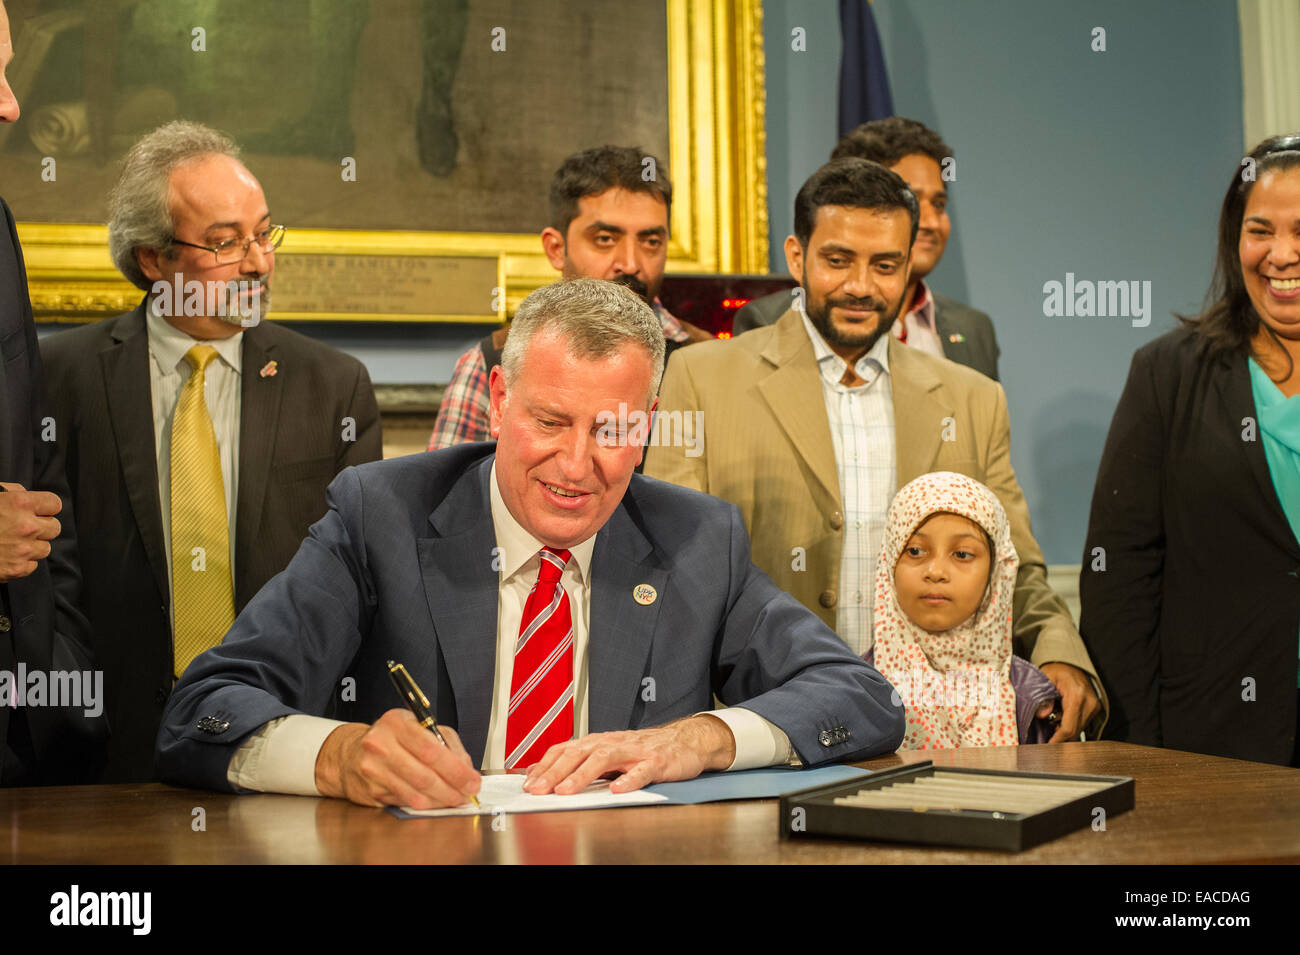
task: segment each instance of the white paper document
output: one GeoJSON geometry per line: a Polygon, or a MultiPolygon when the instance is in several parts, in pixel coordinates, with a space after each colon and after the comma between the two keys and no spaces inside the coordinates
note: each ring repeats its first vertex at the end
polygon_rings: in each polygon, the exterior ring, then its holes
{"type": "Polygon", "coordinates": [[[522,788],[525,777],[522,773],[521,774],[484,775],[478,798],[482,808],[476,808],[471,804],[461,807],[425,810],[402,807],[402,813],[418,817],[430,817],[488,815],[504,812],[509,814],[643,805],[669,802],[666,796],[641,790],[617,794],[609,792],[609,780],[597,780],[580,792],[567,795],[552,794],[540,795],[525,793],[522,788]]]}

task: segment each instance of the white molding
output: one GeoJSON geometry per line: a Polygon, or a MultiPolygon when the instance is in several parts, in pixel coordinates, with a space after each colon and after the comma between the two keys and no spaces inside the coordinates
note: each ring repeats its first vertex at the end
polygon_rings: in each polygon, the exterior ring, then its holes
{"type": "Polygon", "coordinates": [[[1269,136],[1300,131],[1300,57],[1296,52],[1300,47],[1300,0],[1238,0],[1242,66],[1242,101],[1244,152],[1269,136]]]}

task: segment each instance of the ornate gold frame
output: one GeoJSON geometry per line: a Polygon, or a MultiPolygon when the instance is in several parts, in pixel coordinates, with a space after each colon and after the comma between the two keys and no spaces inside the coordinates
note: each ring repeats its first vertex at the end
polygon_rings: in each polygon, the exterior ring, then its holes
{"type": "MultiPolygon", "coordinates": [[[[760,0],[667,0],[670,168],[674,186],[669,272],[763,272],[767,271],[768,225],[766,197],[764,59],[760,0]]],[[[315,230],[293,230],[291,255],[333,254],[493,257],[505,292],[498,314],[475,319],[459,315],[402,315],[339,313],[275,313],[276,320],[343,321],[498,322],[530,291],[555,279],[536,234],[315,230]]],[[[88,322],[135,307],[141,294],[111,266],[104,226],[20,222],[18,230],[26,258],[32,304],[38,321],[88,322]]]]}

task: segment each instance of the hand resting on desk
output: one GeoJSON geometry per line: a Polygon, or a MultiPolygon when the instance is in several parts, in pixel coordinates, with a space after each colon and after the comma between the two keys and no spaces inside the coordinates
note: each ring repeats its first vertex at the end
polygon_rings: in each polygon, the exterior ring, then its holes
{"type": "Polygon", "coordinates": [[[722,720],[706,714],[686,718],[658,727],[641,730],[598,733],[552,746],[538,763],[530,768],[524,786],[526,792],[539,795],[553,792],[562,796],[579,792],[599,777],[620,773],[610,784],[610,791],[616,793],[634,791],[652,783],[692,779],[705,771],[726,770],[735,759],[735,741],[730,729],[722,720]]]}

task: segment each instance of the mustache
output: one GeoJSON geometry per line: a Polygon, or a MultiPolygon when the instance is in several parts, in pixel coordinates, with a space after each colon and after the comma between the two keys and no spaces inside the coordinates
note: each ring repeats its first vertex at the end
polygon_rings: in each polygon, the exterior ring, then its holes
{"type": "Polygon", "coordinates": [[[636,277],[629,274],[620,274],[609,280],[616,284],[623,285],[631,290],[643,299],[648,299],[648,286],[636,277]]]}
{"type": "Polygon", "coordinates": [[[864,309],[878,311],[884,311],[886,306],[885,302],[872,296],[868,296],[864,298],[840,297],[827,299],[827,307],[837,307],[853,309],[864,309]]]}

